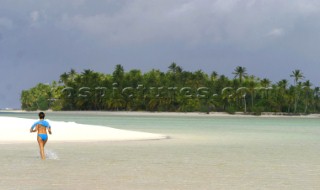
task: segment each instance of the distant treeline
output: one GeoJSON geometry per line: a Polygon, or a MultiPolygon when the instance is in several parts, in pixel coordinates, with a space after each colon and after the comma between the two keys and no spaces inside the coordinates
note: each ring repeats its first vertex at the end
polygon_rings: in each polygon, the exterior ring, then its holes
{"type": "Polygon", "coordinates": [[[286,78],[273,84],[268,78],[261,79],[252,75],[248,75],[245,67],[238,66],[233,70],[234,78],[230,79],[224,75],[220,75],[214,71],[209,75],[201,70],[193,72],[185,71],[174,62],[168,68],[168,72],[162,72],[154,69],[145,73],[135,69],[125,72],[123,66],[117,64],[112,74],[106,74],[89,70],[78,73],[73,69],[60,75],[60,80],[47,84],[40,83],[34,87],[28,90],[23,90],[21,94],[21,108],[25,110],[95,110],[148,111],[193,112],[209,112],[213,111],[234,113],[235,112],[244,112],[256,114],[263,112],[306,113],[319,113],[320,110],[319,87],[312,87],[310,80],[304,80],[303,73],[299,70],[293,70],[290,76],[293,82],[291,86],[286,78]]]}

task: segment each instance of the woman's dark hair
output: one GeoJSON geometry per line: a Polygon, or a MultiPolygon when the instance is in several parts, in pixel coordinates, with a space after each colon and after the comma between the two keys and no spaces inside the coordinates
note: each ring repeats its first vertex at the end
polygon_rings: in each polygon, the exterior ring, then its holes
{"type": "Polygon", "coordinates": [[[45,117],[45,113],[43,112],[41,112],[38,114],[40,119],[44,119],[45,117]]]}

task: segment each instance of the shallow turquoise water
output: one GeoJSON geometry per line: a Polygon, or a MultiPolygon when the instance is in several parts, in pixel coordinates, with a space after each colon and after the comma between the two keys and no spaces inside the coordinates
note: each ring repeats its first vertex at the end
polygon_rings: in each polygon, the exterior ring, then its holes
{"type": "MultiPolygon", "coordinates": [[[[216,117],[203,115],[195,116],[132,116],[108,114],[76,113],[47,113],[47,118],[52,120],[73,121],[80,123],[107,126],[117,128],[165,134],[169,135],[172,139],[156,141],[71,143],[48,143],[47,148],[48,153],[53,154],[52,158],[44,162],[40,161],[36,142],[28,144],[1,145],[0,163],[3,165],[0,171],[0,189],[162,189],[320,189],[320,118],[304,118],[216,117]],[[35,178],[44,178],[40,185],[35,178]]],[[[36,113],[0,113],[2,115],[37,119],[36,113]]]]}

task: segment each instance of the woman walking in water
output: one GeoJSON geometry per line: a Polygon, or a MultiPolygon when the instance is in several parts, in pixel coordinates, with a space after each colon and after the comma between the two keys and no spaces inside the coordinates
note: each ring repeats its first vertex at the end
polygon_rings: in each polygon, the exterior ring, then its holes
{"type": "Polygon", "coordinates": [[[50,124],[46,121],[44,120],[45,116],[46,115],[42,112],[41,111],[38,115],[40,120],[34,123],[30,129],[30,132],[38,132],[37,139],[39,145],[41,158],[44,160],[45,158],[44,147],[48,139],[47,130],[50,135],[52,134],[51,129],[51,128],[50,124]]]}

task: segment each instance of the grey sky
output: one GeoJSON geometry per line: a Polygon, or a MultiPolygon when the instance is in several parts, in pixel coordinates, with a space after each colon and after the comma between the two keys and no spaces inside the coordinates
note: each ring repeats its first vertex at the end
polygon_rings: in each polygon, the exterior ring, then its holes
{"type": "Polygon", "coordinates": [[[284,79],[292,80],[289,76],[293,70],[300,69],[308,80],[312,82],[314,86],[319,86],[320,77],[318,73],[320,69],[320,1],[314,0],[101,0],[97,1],[87,0],[0,0],[0,90],[0,108],[20,108],[19,98],[21,90],[30,88],[40,82],[44,83],[59,79],[60,74],[73,68],[79,72],[88,69],[106,73],[111,73],[117,63],[123,65],[126,71],[133,69],[139,69],[145,72],[153,68],[166,71],[171,62],[175,62],[185,70],[194,71],[201,69],[209,74],[213,71],[232,77],[232,73],[236,66],[243,66],[247,68],[247,72],[261,78],[267,77],[274,82],[284,79]]]}

